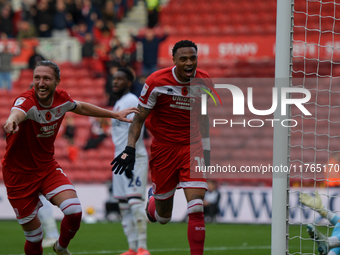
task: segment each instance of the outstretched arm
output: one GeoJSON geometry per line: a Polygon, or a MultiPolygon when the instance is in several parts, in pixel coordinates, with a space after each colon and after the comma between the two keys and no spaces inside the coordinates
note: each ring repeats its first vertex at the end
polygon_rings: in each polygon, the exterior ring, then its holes
{"type": "Polygon", "coordinates": [[[129,128],[128,135],[128,141],[127,146],[129,146],[135,148],[135,144],[139,137],[141,132],[142,127],[145,121],[151,110],[151,109],[146,108],[141,106],[142,105],[138,105],[139,114],[135,114],[131,124],[129,128]]]}
{"type": "Polygon", "coordinates": [[[24,121],[26,117],[25,113],[21,111],[16,109],[12,109],[10,114],[6,122],[5,121],[4,129],[6,133],[11,133],[13,134],[18,132],[19,128],[19,124],[23,121],[24,121]]]}
{"type": "Polygon", "coordinates": [[[121,121],[129,122],[133,121],[128,119],[125,117],[129,114],[134,113],[139,113],[138,109],[134,107],[122,110],[123,111],[115,112],[111,111],[94,105],[89,103],[77,101],[77,107],[71,112],[73,112],[80,115],[96,117],[113,118],[117,119],[121,121]]]}

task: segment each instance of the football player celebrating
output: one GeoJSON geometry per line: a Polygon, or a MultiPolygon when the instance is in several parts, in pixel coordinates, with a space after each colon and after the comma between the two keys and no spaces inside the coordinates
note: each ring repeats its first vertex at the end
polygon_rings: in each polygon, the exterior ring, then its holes
{"type": "Polygon", "coordinates": [[[2,161],[3,169],[3,176],[8,198],[16,214],[17,220],[22,227],[26,238],[26,242],[24,248],[25,254],[34,255],[39,255],[43,254],[42,244],[43,230],[37,213],[42,204],[39,198],[39,194],[43,195],[53,204],[59,207],[65,216],[61,223],[59,239],[54,243],[53,250],[60,255],[71,255],[67,248],[70,241],[75,235],[80,226],[82,214],[82,208],[74,187],[54,157],[54,142],[63,119],[66,112],[71,111],[77,114],[88,116],[116,118],[122,121],[131,121],[126,118],[127,114],[139,112],[137,108],[132,108],[117,112],[113,112],[88,103],[73,100],[66,91],[57,88],[61,80],[59,67],[51,61],[43,61],[36,64],[33,76],[33,88],[21,94],[15,101],[4,127],[7,134],[6,143],[7,141],[6,152],[2,161]]]}
{"type": "Polygon", "coordinates": [[[149,191],[149,199],[147,207],[147,215],[150,221],[165,224],[171,220],[173,205],[173,198],[176,188],[183,188],[187,200],[188,224],[188,238],[190,249],[192,255],[202,255],[204,250],[205,230],[203,211],[203,200],[207,187],[206,178],[202,175],[192,175],[192,170],[198,165],[210,164],[209,116],[200,114],[200,101],[198,86],[190,84],[191,78],[210,78],[207,73],[197,68],[197,45],[189,40],[182,40],[175,44],[172,51],[174,66],[157,71],[148,77],[141,92],[138,108],[141,114],[135,114],[133,122],[130,126],[127,145],[124,151],[112,161],[114,174],[132,170],[135,160],[136,142],[139,138],[144,121],[153,138],[151,149],[151,158],[149,162],[153,186],[149,191]]]}

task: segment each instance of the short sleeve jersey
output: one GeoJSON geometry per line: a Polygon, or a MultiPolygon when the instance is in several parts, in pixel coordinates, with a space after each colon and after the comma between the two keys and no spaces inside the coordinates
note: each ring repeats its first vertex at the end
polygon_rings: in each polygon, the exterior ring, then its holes
{"type": "MultiPolygon", "coordinates": [[[[149,114],[145,122],[146,126],[154,137],[154,143],[167,146],[184,145],[197,142],[202,139],[199,130],[199,120],[201,107],[200,86],[194,85],[190,85],[190,82],[185,83],[178,80],[175,74],[175,67],[170,67],[155,72],[148,77],[141,92],[139,99],[139,104],[145,108],[152,109],[149,114]]],[[[208,74],[200,69],[196,69],[195,78],[210,78],[208,74]]]]}
{"type": "Polygon", "coordinates": [[[2,164],[10,169],[14,172],[18,172],[22,173],[34,171],[42,171],[46,167],[50,167],[57,166],[57,162],[54,158],[54,142],[63,119],[66,112],[76,108],[76,103],[63,89],[56,89],[52,103],[48,108],[40,105],[35,95],[34,88],[28,91],[21,94],[14,102],[12,109],[16,109],[25,113],[26,119],[19,124],[19,131],[14,134],[7,134],[6,143],[7,141],[6,152],[2,164]]]}
{"type": "MultiPolygon", "coordinates": [[[[126,146],[128,138],[128,132],[130,123],[120,121],[116,119],[112,119],[112,140],[115,146],[115,158],[122,152],[123,152],[126,146]]],[[[116,111],[120,111],[132,107],[136,107],[138,104],[138,97],[131,93],[127,93],[120,98],[115,104],[113,110],[116,111]]],[[[136,143],[136,157],[147,157],[147,152],[144,143],[143,139],[144,129],[143,125],[140,136],[136,143]]],[[[126,117],[129,119],[133,119],[134,114],[130,114],[126,117]]]]}

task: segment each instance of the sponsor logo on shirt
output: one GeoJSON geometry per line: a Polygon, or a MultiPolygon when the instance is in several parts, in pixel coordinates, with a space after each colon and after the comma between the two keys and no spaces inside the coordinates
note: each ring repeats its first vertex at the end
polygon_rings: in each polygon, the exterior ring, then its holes
{"type": "Polygon", "coordinates": [[[58,126],[58,123],[54,123],[56,124],[41,127],[40,130],[42,133],[37,135],[37,137],[49,137],[54,135],[55,134],[55,130],[58,126]]]}
{"type": "Polygon", "coordinates": [[[175,104],[170,104],[170,107],[182,109],[187,110],[192,110],[191,104],[195,102],[195,100],[196,99],[192,98],[177,96],[172,96],[172,100],[175,101],[175,104]]]}
{"type": "Polygon", "coordinates": [[[18,106],[22,104],[26,99],[26,98],[21,97],[19,98],[15,101],[15,102],[14,106],[18,106]]]}
{"type": "Polygon", "coordinates": [[[144,86],[141,92],[141,96],[145,96],[148,90],[149,86],[146,84],[144,84],[144,86]]]}

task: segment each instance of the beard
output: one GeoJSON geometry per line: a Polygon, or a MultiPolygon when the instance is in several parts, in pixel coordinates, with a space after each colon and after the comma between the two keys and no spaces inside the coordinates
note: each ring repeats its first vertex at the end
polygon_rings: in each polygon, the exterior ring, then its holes
{"type": "Polygon", "coordinates": [[[127,94],[126,89],[122,89],[122,90],[115,92],[113,92],[113,97],[118,100],[119,99],[120,99],[126,92],[127,94]]]}
{"type": "Polygon", "coordinates": [[[53,97],[54,93],[54,91],[50,91],[47,96],[46,96],[42,98],[39,96],[37,92],[35,92],[36,98],[37,96],[38,101],[44,105],[45,103],[46,105],[48,101],[53,97]]]}

